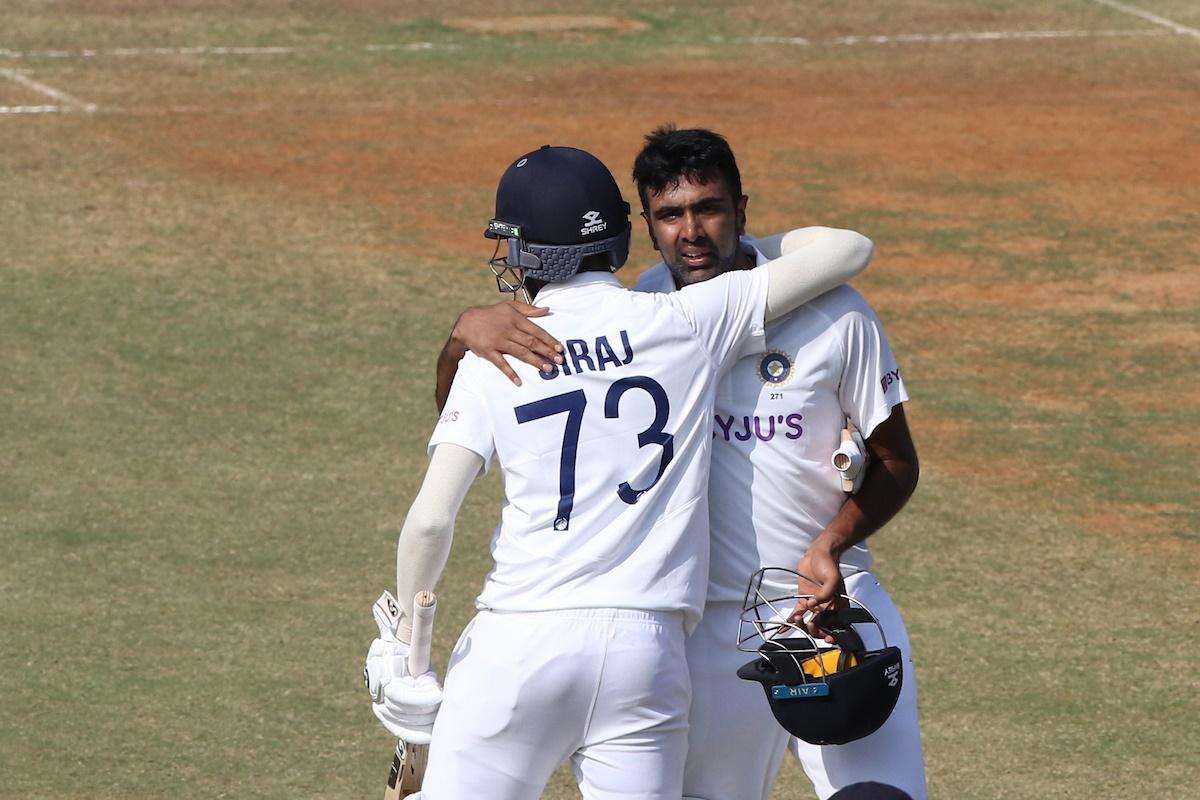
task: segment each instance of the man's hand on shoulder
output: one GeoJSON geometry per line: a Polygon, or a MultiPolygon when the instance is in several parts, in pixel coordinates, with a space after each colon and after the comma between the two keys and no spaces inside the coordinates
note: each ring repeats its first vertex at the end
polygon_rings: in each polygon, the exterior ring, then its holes
{"type": "Polygon", "coordinates": [[[543,371],[550,372],[556,363],[562,363],[562,345],[550,334],[528,318],[546,316],[550,310],[517,301],[507,301],[491,305],[469,308],[460,315],[451,333],[451,340],[497,366],[514,384],[520,385],[520,379],[503,356],[512,356],[543,371]]]}
{"type": "Polygon", "coordinates": [[[528,318],[549,315],[549,309],[541,308],[517,301],[507,301],[496,304],[469,308],[460,315],[438,358],[435,397],[439,412],[445,404],[459,361],[467,350],[492,363],[516,385],[521,385],[521,380],[503,356],[512,356],[542,371],[550,372],[553,364],[562,364],[563,347],[554,337],[528,318]]]}

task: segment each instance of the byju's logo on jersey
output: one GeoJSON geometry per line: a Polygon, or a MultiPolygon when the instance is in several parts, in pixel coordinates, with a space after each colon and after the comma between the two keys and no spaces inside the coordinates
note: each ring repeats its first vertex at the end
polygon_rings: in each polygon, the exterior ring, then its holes
{"type": "Polygon", "coordinates": [[[607,227],[607,223],[602,219],[600,211],[588,211],[583,216],[583,227],[581,227],[581,235],[588,235],[604,231],[607,227]]]}
{"type": "Polygon", "coordinates": [[[786,382],[791,378],[794,371],[792,362],[788,354],[778,350],[772,350],[763,354],[758,365],[758,376],[761,381],[768,384],[778,385],[786,382]]]}
{"type": "Polygon", "coordinates": [[[797,440],[803,435],[804,429],[802,424],[803,416],[798,413],[759,416],[744,416],[737,418],[731,415],[727,417],[717,413],[714,417],[717,429],[713,433],[714,438],[720,437],[727,442],[734,440],[746,442],[754,438],[762,442],[770,442],[776,435],[778,423],[780,433],[790,440],[797,440]]]}

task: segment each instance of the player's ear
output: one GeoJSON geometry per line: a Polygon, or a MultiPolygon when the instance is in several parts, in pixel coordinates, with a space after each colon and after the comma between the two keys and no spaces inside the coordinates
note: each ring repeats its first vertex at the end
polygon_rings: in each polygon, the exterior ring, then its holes
{"type": "Polygon", "coordinates": [[[657,242],[651,220],[644,209],[640,214],[640,215],[646,223],[648,235],[655,250],[659,251],[660,249],[657,242]]]}
{"type": "Polygon", "coordinates": [[[736,228],[738,236],[745,236],[746,228],[746,213],[749,197],[748,195],[743,194],[738,201],[736,207],[736,228]]]}

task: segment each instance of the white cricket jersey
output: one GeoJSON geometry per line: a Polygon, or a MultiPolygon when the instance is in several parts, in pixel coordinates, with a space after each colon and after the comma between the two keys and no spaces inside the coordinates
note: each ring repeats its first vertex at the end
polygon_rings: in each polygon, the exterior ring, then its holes
{"type": "MultiPolygon", "coordinates": [[[[849,417],[866,438],[908,396],[895,359],[878,317],[858,292],[844,284],[766,325],[766,352],[741,359],[728,373],[718,387],[713,430],[714,443],[709,493],[712,546],[708,602],[742,601],[750,575],[764,565],[793,569],[815,538],[834,517],[846,498],[830,457],[839,444],[845,417],[849,417]]],[[[671,291],[675,287],[665,266],[660,263],[642,275],[635,287],[641,291],[671,291]]],[[[873,560],[865,541],[844,553],[840,562],[845,573],[869,569],[873,560]]],[[[784,594],[794,592],[795,586],[770,586],[784,594]]]]}
{"type": "Polygon", "coordinates": [[[534,320],[565,344],[565,363],[549,376],[521,362],[513,364],[523,383],[517,388],[491,364],[470,353],[464,356],[429,447],[448,442],[476,451],[487,463],[495,452],[504,473],[505,501],[491,545],[495,564],[477,601],[479,607],[511,612],[591,607],[683,611],[690,631],[704,603],[709,554],[707,493],[716,379],[745,353],[761,352],[767,285],[765,269],[728,275],[672,295],[634,293],[606,273],[583,273],[566,282],[544,286],[535,300],[553,313],[534,320]]]}

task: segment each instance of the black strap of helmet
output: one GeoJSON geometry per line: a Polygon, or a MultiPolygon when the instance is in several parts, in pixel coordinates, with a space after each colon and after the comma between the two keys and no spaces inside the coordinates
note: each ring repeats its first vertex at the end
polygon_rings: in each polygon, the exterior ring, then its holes
{"type": "MultiPolygon", "coordinates": [[[[864,608],[842,608],[840,609],[826,609],[817,614],[813,621],[817,626],[829,634],[843,651],[843,657],[848,652],[858,655],[862,654],[866,649],[861,637],[851,626],[855,623],[867,623],[874,624],[874,618],[864,608]]],[[[844,665],[839,662],[839,670],[844,665]]]]}

